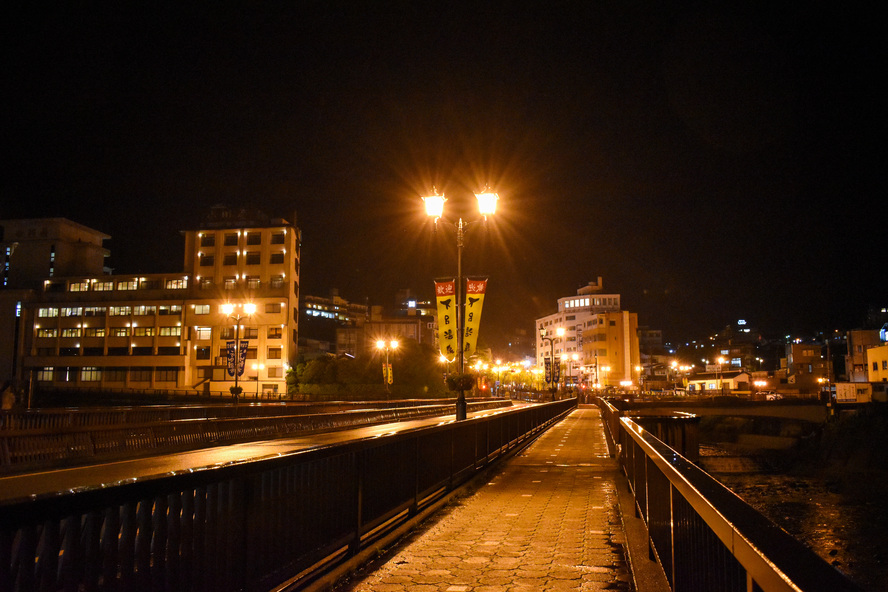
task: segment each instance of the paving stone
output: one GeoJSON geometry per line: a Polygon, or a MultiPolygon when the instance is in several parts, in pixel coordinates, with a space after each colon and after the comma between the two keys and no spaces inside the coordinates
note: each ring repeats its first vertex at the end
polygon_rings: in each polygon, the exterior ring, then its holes
{"type": "Polygon", "coordinates": [[[338,588],[339,592],[539,592],[562,590],[606,590],[629,591],[631,578],[623,552],[624,536],[618,510],[614,478],[618,469],[615,461],[608,456],[599,413],[595,408],[581,408],[550,429],[522,453],[506,462],[488,482],[438,513],[417,536],[409,536],[395,554],[372,572],[338,588]]]}

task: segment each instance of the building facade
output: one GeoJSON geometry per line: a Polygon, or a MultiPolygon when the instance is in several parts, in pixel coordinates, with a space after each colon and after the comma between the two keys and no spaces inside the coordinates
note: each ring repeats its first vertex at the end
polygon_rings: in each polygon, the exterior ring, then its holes
{"type": "Polygon", "coordinates": [[[245,393],[285,394],[285,375],[297,356],[299,279],[301,234],[298,228],[287,220],[269,218],[258,212],[215,207],[198,229],[182,231],[185,238],[184,271],[176,273],[144,275],[110,275],[85,273],[46,277],[23,304],[19,339],[21,352],[18,380],[44,387],[139,391],[182,391],[208,394],[227,393],[236,380],[228,371],[228,352],[232,343],[246,343],[246,364],[238,380],[245,393]]]}
{"type": "Polygon", "coordinates": [[[638,380],[636,368],[639,364],[639,345],[637,333],[637,314],[621,310],[620,294],[604,294],[602,280],[600,276],[596,282],[591,282],[578,290],[576,295],[559,298],[557,313],[536,319],[536,363],[538,368],[544,368],[545,359],[553,355],[562,366],[566,384],[582,384],[606,386],[618,385],[622,382],[638,380]]]}
{"type": "Polygon", "coordinates": [[[884,383],[888,382],[888,344],[881,345],[872,347],[866,350],[868,374],[868,382],[875,383],[884,383]]]}

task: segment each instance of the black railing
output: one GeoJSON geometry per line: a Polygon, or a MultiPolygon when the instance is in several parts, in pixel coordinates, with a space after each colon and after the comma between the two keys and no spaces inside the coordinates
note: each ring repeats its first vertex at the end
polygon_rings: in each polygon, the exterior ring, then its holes
{"type": "Polygon", "coordinates": [[[575,407],[575,399],[515,409],[379,438],[371,438],[259,460],[120,484],[113,487],[60,492],[0,506],[0,591],[15,592],[38,590],[212,591],[263,590],[310,581],[320,570],[373,545],[383,535],[440,500],[487,463],[520,448],[575,407]]]}
{"type": "Polygon", "coordinates": [[[604,400],[600,402],[605,425],[635,498],[636,512],[647,524],[652,553],[662,566],[674,592],[694,591],[707,592],[775,592],[779,591],[836,592],[860,590],[853,583],[796,539],[774,524],[705,472],[631,419],[619,416],[619,412],[604,400]]]}

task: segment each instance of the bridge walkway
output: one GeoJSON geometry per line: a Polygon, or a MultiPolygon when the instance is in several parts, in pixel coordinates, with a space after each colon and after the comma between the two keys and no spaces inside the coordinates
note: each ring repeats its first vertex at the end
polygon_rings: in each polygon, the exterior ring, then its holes
{"type": "Polygon", "coordinates": [[[520,454],[495,468],[487,478],[427,521],[375,564],[338,585],[337,592],[494,592],[576,590],[616,590],[648,592],[668,589],[663,571],[647,558],[646,538],[638,531],[640,520],[634,518],[627,486],[615,459],[609,457],[598,408],[583,406],[549,430],[520,454]]]}

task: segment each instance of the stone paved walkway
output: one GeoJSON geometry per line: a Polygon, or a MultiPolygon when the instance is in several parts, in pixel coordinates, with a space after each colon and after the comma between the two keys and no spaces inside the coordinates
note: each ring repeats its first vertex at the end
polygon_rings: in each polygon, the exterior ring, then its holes
{"type": "Polygon", "coordinates": [[[386,561],[369,574],[358,576],[337,590],[355,592],[501,592],[573,590],[631,590],[631,579],[624,551],[625,538],[619,512],[614,478],[618,470],[616,461],[609,458],[598,409],[583,407],[549,430],[521,454],[500,467],[489,482],[444,508],[400,545],[386,561]]]}

